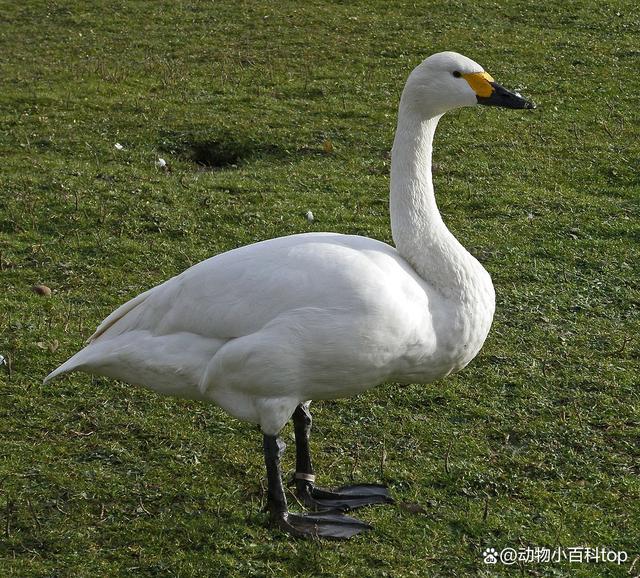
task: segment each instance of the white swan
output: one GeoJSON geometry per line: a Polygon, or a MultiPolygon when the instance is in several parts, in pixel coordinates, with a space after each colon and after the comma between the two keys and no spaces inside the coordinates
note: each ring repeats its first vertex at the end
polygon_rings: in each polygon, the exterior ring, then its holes
{"type": "Polygon", "coordinates": [[[449,110],[478,103],[513,108],[533,108],[529,102],[499,86],[477,63],[451,51],[427,57],[410,75],[402,95],[392,156],[390,203],[392,232],[396,248],[370,238],[330,233],[310,233],[267,240],[212,257],[121,306],[101,323],[86,347],[46,377],[45,382],[61,374],[78,370],[143,385],[161,393],[213,402],[237,418],[261,425],[268,478],[268,507],[273,521],[291,534],[348,538],[369,526],[336,510],[392,500],[384,487],[372,485],[350,486],[331,493],[316,487],[307,444],[311,421],[306,400],[352,396],[387,381],[428,384],[466,366],[480,350],[489,330],[494,312],[494,289],[486,270],[454,237],[443,223],[435,201],[431,176],[432,141],[439,118],[449,110]],[[279,459],[284,447],[277,435],[293,414],[297,449],[297,488],[304,502],[321,510],[318,514],[289,514],[282,486],[279,459]]]}

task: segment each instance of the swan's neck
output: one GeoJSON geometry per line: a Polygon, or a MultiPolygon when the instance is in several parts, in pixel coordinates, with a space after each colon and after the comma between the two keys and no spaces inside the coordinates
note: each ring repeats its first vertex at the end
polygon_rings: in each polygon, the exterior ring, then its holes
{"type": "Polygon", "coordinates": [[[398,124],[392,152],[390,192],[390,208],[393,239],[397,249],[421,277],[447,297],[465,299],[477,276],[487,276],[479,263],[466,251],[444,224],[436,203],[432,181],[432,146],[435,130],[441,115],[436,115],[424,121],[402,99],[400,106],[398,124]]]}

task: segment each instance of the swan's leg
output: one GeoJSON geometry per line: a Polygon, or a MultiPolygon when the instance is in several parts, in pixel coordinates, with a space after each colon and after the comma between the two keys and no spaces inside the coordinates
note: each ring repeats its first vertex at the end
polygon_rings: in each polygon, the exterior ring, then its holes
{"type": "Polygon", "coordinates": [[[280,461],[285,445],[277,436],[264,435],[264,453],[267,472],[268,492],[268,501],[267,506],[271,519],[278,527],[292,535],[299,537],[321,537],[337,539],[347,539],[363,531],[371,528],[368,524],[356,519],[337,512],[322,512],[311,514],[295,514],[288,511],[281,474],[280,461]]]}
{"type": "Polygon", "coordinates": [[[317,510],[325,510],[329,509],[348,510],[374,504],[392,503],[393,500],[385,486],[374,484],[365,484],[345,486],[332,491],[317,487],[314,483],[315,478],[310,456],[309,445],[309,438],[312,422],[311,414],[305,404],[299,404],[294,413],[293,417],[296,445],[296,469],[295,480],[298,497],[304,504],[317,510]]]}

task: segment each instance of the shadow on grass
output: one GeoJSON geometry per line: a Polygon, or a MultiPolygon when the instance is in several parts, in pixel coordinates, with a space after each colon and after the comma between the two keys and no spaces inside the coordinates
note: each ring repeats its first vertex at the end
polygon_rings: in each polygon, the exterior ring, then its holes
{"type": "Polygon", "coordinates": [[[263,143],[248,135],[234,135],[227,133],[208,135],[197,135],[186,133],[170,133],[162,136],[158,149],[163,152],[175,155],[194,164],[198,170],[221,170],[235,168],[250,161],[267,158],[283,158],[289,154],[285,149],[276,144],[270,143],[263,143]]]}

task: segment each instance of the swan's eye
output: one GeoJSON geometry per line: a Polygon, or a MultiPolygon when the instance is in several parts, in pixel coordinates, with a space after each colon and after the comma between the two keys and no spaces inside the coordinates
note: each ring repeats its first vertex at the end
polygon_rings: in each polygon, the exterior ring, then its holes
{"type": "Polygon", "coordinates": [[[452,73],[454,77],[458,78],[462,76],[462,75],[459,71],[455,71],[452,73]]]}

